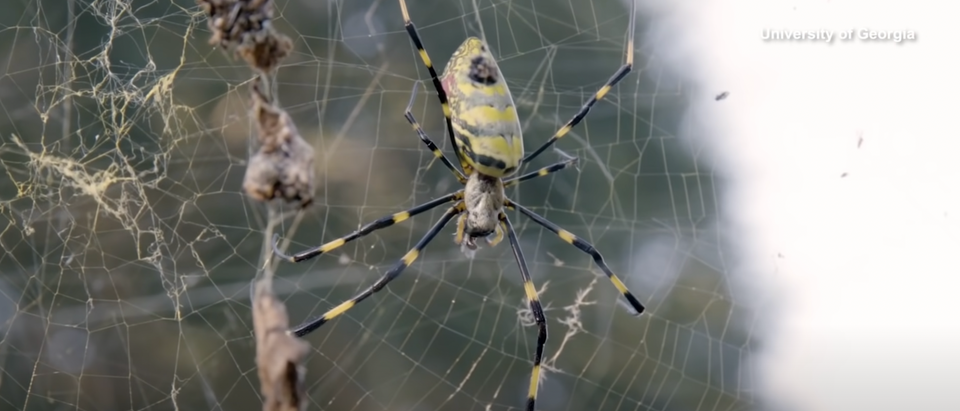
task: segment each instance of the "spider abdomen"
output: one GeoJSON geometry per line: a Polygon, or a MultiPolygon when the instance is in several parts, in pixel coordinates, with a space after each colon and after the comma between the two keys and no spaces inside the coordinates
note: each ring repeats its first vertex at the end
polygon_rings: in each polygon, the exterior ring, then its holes
{"type": "Polygon", "coordinates": [[[513,174],[519,167],[524,154],[521,127],[515,105],[508,87],[493,56],[483,41],[475,37],[470,37],[455,51],[444,71],[441,82],[449,100],[450,114],[458,151],[467,165],[481,173],[493,177],[503,177],[513,174]]]}

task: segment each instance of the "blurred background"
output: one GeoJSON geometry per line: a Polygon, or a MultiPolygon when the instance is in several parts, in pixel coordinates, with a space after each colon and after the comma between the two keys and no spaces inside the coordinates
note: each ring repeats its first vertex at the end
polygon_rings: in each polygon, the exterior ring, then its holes
{"type": "MultiPolygon", "coordinates": [[[[641,1],[634,17],[626,0],[408,0],[409,11],[438,70],[466,35],[485,36],[516,99],[529,152],[548,138],[623,64],[629,19],[636,18],[635,69],[556,147],[580,158],[581,166],[511,188],[507,195],[594,244],[648,310],[635,318],[617,301],[618,294],[587,256],[519,215],[511,215],[546,310],[550,334],[538,410],[736,410],[957,409],[960,330],[953,305],[960,280],[957,178],[960,168],[948,161],[960,147],[955,121],[958,62],[948,58],[958,36],[945,5],[900,1],[711,1],[694,4],[641,1]],[[761,40],[766,28],[915,30],[915,41],[814,42],[761,40]]],[[[375,218],[420,204],[459,188],[457,181],[422,145],[402,116],[415,82],[423,82],[412,110],[431,137],[451,156],[436,95],[407,35],[396,0],[276,1],[275,26],[294,41],[294,51],[277,73],[279,101],[316,152],[317,197],[307,210],[256,202],[243,195],[240,183],[257,139],[248,116],[250,71],[243,63],[211,45],[204,15],[192,1],[23,1],[8,4],[0,21],[0,409],[62,410],[258,409],[260,402],[250,310],[250,282],[267,263],[268,226],[298,250],[328,242],[375,218]]],[[[313,347],[307,363],[308,410],[511,410],[524,405],[535,341],[516,264],[506,243],[466,259],[452,240],[452,225],[390,286],[304,339],[313,347]]],[[[295,323],[317,316],[373,282],[418,240],[443,212],[437,209],[303,263],[277,263],[275,287],[295,323]]],[[[550,149],[530,165],[538,168],[563,158],[550,149]]]]}

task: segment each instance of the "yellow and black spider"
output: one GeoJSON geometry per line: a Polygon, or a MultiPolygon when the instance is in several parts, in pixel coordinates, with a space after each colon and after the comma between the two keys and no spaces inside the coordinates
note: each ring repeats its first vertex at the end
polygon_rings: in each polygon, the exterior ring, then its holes
{"type": "Polygon", "coordinates": [[[583,252],[589,254],[638,315],[644,311],[644,307],[607,265],[599,252],[589,243],[506,197],[504,189],[524,181],[556,172],[574,164],[577,158],[570,158],[527,174],[511,177],[521,166],[539,155],[583,120],[593,105],[632,70],[635,4],[631,6],[626,61],[580,110],[547,141],[533,152],[525,156],[520,125],[514,102],[496,61],[484,42],[476,37],[467,38],[450,58],[442,76],[438,76],[410,17],[404,0],[399,0],[406,29],[431,77],[444,113],[448,132],[460,165],[460,170],[447,158],[421,128],[411,111],[417,91],[416,84],[404,115],[423,142],[465,187],[452,193],[404,211],[380,218],[343,237],[314,248],[287,256],[278,249],[279,236],[274,236],[273,245],[276,255],[292,262],[300,262],[331,251],[374,231],[391,226],[444,204],[454,203],[424,237],[375,283],[352,298],[291,330],[296,336],[304,336],[334,318],[339,316],[384,287],[417,259],[421,252],[454,217],[458,216],[455,240],[469,256],[477,249],[476,239],[485,238],[490,246],[498,245],[506,234],[518,265],[526,295],[538,329],[538,337],[526,407],[527,411],[534,411],[547,332],[545,317],[514,229],[503,208],[516,210],[583,252]]]}

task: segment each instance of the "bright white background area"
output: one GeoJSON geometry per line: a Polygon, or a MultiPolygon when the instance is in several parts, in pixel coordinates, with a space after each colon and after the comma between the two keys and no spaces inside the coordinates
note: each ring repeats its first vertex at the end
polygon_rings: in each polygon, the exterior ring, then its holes
{"type": "Polygon", "coordinates": [[[765,326],[757,379],[762,385],[765,409],[796,410],[960,410],[960,223],[960,37],[958,4],[944,1],[759,1],[722,1],[670,2],[650,6],[656,25],[645,28],[656,42],[656,54],[700,89],[709,91],[689,115],[698,128],[692,137],[705,139],[723,168],[717,170],[734,185],[722,208],[730,234],[753,263],[733,269],[755,273],[755,280],[771,287],[773,299],[765,326]],[[762,41],[761,34],[765,28],[834,31],[865,28],[876,30],[914,30],[919,38],[912,42],[874,41],[762,41]],[[712,97],[725,90],[731,94],[718,103],[712,97]]]}

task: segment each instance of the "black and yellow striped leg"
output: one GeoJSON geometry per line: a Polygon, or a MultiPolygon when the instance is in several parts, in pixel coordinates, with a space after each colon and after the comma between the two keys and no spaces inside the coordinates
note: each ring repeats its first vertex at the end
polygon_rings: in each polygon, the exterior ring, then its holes
{"type": "Polygon", "coordinates": [[[564,241],[572,245],[582,251],[592,256],[593,260],[610,280],[616,288],[623,296],[633,310],[635,315],[639,315],[646,309],[626,286],[613,272],[605,262],[602,256],[594,246],[532,211],[510,200],[506,200],[506,206],[510,208],[515,209],[538,224],[553,232],[564,241]]]}
{"type": "Polygon", "coordinates": [[[404,116],[413,127],[421,140],[434,155],[457,177],[461,184],[466,184],[466,178],[463,173],[452,164],[449,160],[430,138],[422,128],[412,113],[412,109],[418,89],[419,82],[415,82],[411,94],[410,100],[405,110],[404,116]]]}
{"type": "Polygon", "coordinates": [[[629,18],[628,37],[625,62],[594,95],[590,100],[586,102],[576,114],[547,141],[534,151],[524,157],[521,163],[526,163],[538,156],[558,140],[566,135],[570,130],[581,122],[587,115],[594,105],[605,97],[607,93],[627,75],[631,72],[634,60],[634,45],[636,10],[636,0],[632,2],[629,18]]]}
{"type": "Polygon", "coordinates": [[[516,177],[511,178],[504,180],[504,187],[509,187],[520,183],[521,182],[536,178],[545,176],[559,171],[571,166],[575,166],[578,162],[578,158],[574,157],[569,159],[547,166],[535,171],[516,177]]]}
{"type": "Polygon", "coordinates": [[[312,248],[292,255],[286,255],[279,250],[279,234],[275,234],[273,240],[273,248],[274,254],[278,257],[295,263],[309,259],[328,252],[340,247],[350,241],[360,238],[380,229],[388,227],[406,220],[419,214],[437,207],[443,204],[461,199],[463,194],[462,190],[453,193],[414,207],[408,210],[400,212],[380,218],[370,223],[347,235],[317,247],[312,248]]]}
{"type": "Polygon", "coordinates": [[[299,337],[305,336],[325,323],[343,314],[353,307],[373,294],[379,291],[398,276],[417,259],[422,251],[438,234],[451,219],[462,211],[462,205],[455,205],[447,210],[437,223],[429,230],[413,248],[409,251],[375,283],[352,298],[331,309],[321,316],[302,323],[291,330],[293,334],[299,337]]]}
{"type": "Polygon", "coordinates": [[[545,316],[538,295],[536,288],[533,283],[515,231],[506,214],[501,212],[500,217],[501,222],[505,228],[510,245],[518,264],[525,292],[538,329],[537,343],[533,363],[533,368],[528,393],[526,411],[534,411],[540,379],[541,367],[545,343],[547,339],[547,328],[545,316]]]}
{"type": "MultiPolygon", "coordinates": [[[[457,147],[455,137],[451,115],[451,111],[447,95],[429,56],[422,43],[414,24],[411,19],[406,5],[405,0],[399,0],[405,27],[430,75],[440,101],[444,115],[451,147],[457,147]]],[[[467,164],[464,160],[459,151],[455,151],[462,170],[467,171],[467,164]]]]}

